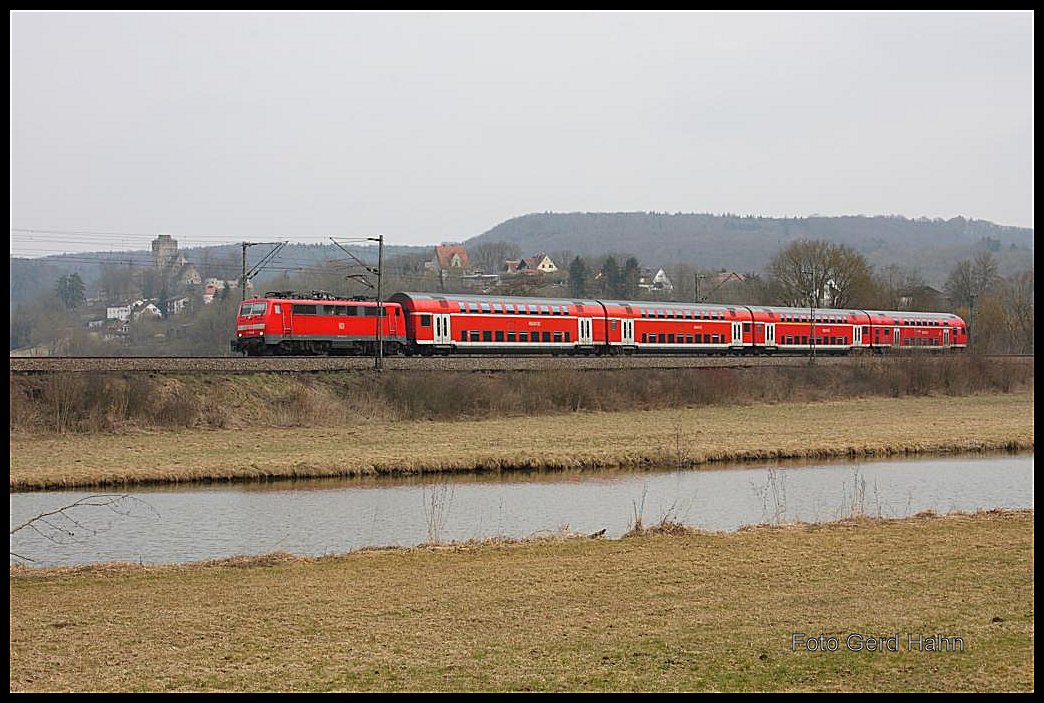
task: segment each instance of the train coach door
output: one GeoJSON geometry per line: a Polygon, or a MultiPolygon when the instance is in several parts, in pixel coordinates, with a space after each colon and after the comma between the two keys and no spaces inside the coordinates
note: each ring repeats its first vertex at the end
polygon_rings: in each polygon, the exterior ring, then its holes
{"type": "Polygon", "coordinates": [[[775,334],[774,336],[775,327],[774,323],[765,323],[765,346],[770,347],[775,346],[775,334]]]}
{"type": "Polygon", "coordinates": [[[892,343],[893,347],[898,348],[900,347],[900,327],[893,327],[892,333],[893,331],[893,336],[892,343]]]}
{"type": "Polygon", "coordinates": [[[450,314],[433,314],[433,343],[436,345],[447,345],[451,344],[450,320],[450,314]]]}
{"type": "Polygon", "coordinates": [[[624,319],[622,322],[622,345],[629,346],[634,344],[634,319],[624,319]]]}
{"type": "Polygon", "coordinates": [[[742,346],[743,342],[742,335],[742,322],[732,322],[732,338],[731,342],[733,346],[742,346]]]}
{"type": "Polygon", "coordinates": [[[950,347],[950,328],[943,328],[943,339],[942,344],[945,349],[950,347]]]}
{"type": "Polygon", "coordinates": [[[590,318],[579,318],[578,323],[578,342],[582,345],[588,345],[593,344],[593,320],[590,318]]]}

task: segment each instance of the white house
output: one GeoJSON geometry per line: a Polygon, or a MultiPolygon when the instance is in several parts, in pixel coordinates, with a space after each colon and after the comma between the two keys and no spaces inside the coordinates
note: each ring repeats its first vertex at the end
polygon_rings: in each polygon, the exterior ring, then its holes
{"type": "Polygon", "coordinates": [[[106,307],[106,320],[117,320],[126,321],[130,319],[131,313],[131,308],[130,304],[125,306],[106,307]]]}

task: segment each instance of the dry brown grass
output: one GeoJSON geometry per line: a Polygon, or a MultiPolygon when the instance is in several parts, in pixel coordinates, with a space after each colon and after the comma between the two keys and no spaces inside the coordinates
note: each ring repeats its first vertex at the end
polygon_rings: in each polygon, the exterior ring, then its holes
{"type": "Polygon", "coordinates": [[[615,541],[580,539],[428,549],[366,551],[338,557],[299,559],[283,555],[205,565],[154,567],[105,565],[76,570],[12,570],[10,604],[10,687],[12,691],[942,691],[1028,691],[1034,688],[1033,511],[762,528],[731,534],[647,535],[615,541]],[[964,652],[816,653],[790,650],[793,632],[833,635],[939,634],[964,640],[964,652]]]}
{"type": "Polygon", "coordinates": [[[783,458],[813,458],[1033,448],[1033,392],[958,397],[872,398],[810,403],[786,403],[622,412],[580,412],[564,415],[449,422],[361,420],[341,427],[163,432],[116,435],[12,435],[10,446],[10,490],[204,480],[235,480],[455,471],[659,466],[666,464],[693,466],[714,462],[783,458]]]}
{"type": "Polygon", "coordinates": [[[546,370],[478,373],[422,372],[287,374],[213,374],[57,373],[37,375],[12,375],[10,392],[10,430],[21,433],[119,433],[144,430],[217,429],[272,427],[335,427],[369,418],[387,421],[483,419],[569,413],[577,411],[652,410],[764,402],[814,402],[859,397],[890,397],[1008,392],[1033,387],[1034,363],[972,356],[919,357],[859,358],[840,364],[788,367],[685,369],[546,370]]]}

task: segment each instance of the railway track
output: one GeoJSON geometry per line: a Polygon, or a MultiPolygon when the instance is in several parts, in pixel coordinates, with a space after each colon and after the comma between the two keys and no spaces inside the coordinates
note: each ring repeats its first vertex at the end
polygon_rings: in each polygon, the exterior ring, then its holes
{"type": "MultiPolygon", "coordinates": [[[[366,372],[375,370],[375,359],[368,357],[10,357],[10,373],[21,374],[75,372],[211,373],[281,373],[343,371],[366,372]]],[[[593,370],[632,369],[741,368],[800,366],[810,364],[808,356],[728,357],[696,356],[638,356],[622,357],[484,356],[429,357],[385,357],[382,364],[385,371],[433,372],[514,371],[562,369],[593,370]]],[[[816,365],[854,364],[867,357],[824,356],[816,356],[816,365]]],[[[1022,360],[1032,363],[1033,356],[1000,355],[995,357],[1022,360]]],[[[880,357],[885,360],[905,357],[880,357]]]]}

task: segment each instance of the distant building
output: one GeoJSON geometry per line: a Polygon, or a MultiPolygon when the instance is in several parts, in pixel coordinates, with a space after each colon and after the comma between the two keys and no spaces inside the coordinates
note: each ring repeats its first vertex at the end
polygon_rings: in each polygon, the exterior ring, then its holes
{"type": "Polygon", "coordinates": [[[734,282],[742,283],[747,279],[746,275],[741,273],[721,271],[715,275],[713,280],[715,286],[720,286],[734,282]]]}
{"type": "Polygon", "coordinates": [[[644,271],[639,280],[638,287],[642,289],[669,292],[673,292],[673,284],[662,267],[654,274],[649,270],[644,271]]]}
{"type": "Polygon", "coordinates": [[[173,265],[177,259],[178,255],[178,243],[170,235],[160,234],[156,239],[152,241],[152,251],[153,261],[156,267],[161,270],[173,265]]]}
{"type": "Polygon", "coordinates": [[[505,271],[508,273],[523,274],[552,273],[558,270],[557,266],[550,257],[543,253],[517,260],[509,260],[505,261],[505,271]]]}
{"type": "Polygon", "coordinates": [[[106,320],[118,320],[125,321],[129,320],[131,316],[132,308],[129,304],[124,306],[114,306],[106,308],[106,320]]]}
{"type": "Polygon", "coordinates": [[[673,291],[673,285],[663,269],[661,267],[653,277],[650,289],[668,292],[673,291]]]}
{"type": "Polygon", "coordinates": [[[163,315],[162,311],[152,302],[139,301],[140,304],[136,304],[132,312],[132,316],[136,319],[146,315],[149,315],[153,317],[162,317],[163,315]]]}
{"type": "Polygon", "coordinates": [[[184,310],[188,306],[190,299],[187,297],[179,297],[168,300],[166,304],[168,316],[177,314],[184,310]]]}
{"type": "Polygon", "coordinates": [[[466,270],[469,265],[469,258],[465,247],[461,244],[444,244],[435,246],[435,258],[426,263],[426,268],[444,271],[452,270],[461,271],[466,270]]]}

